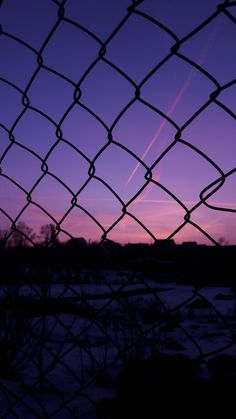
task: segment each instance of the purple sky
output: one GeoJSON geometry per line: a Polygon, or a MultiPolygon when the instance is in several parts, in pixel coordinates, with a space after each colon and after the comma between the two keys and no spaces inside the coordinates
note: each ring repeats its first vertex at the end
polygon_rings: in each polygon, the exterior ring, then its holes
{"type": "MultiPolygon", "coordinates": [[[[2,27],[0,38],[0,150],[2,175],[0,179],[0,228],[10,227],[13,220],[23,221],[37,231],[41,225],[56,221],[61,229],[76,237],[81,236],[93,240],[99,240],[104,232],[108,230],[107,238],[122,242],[152,242],[152,237],[136,222],[135,217],[158,239],[168,238],[183,223],[186,210],[190,210],[199,202],[201,193],[206,187],[231,171],[220,188],[193,211],[190,220],[202,228],[217,242],[222,236],[230,243],[236,243],[235,211],[236,207],[235,169],[236,155],[236,126],[235,122],[236,100],[236,84],[226,85],[235,79],[236,69],[235,45],[236,25],[227,14],[236,17],[236,6],[226,8],[205,27],[181,44],[177,54],[172,54],[164,64],[150,76],[151,71],[165,58],[176,43],[174,36],[181,40],[213,13],[217,12],[218,1],[158,0],[144,0],[135,7],[136,12],[131,14],[126,9],[134,3],[130,0],[68,0],[64,2],[45,0],[4,0],[0,9],[0,23],[2,27]],[[231,114],[212,101],[190,124],[186,123],[208,100],[217,85],[225,88],[217,98],[217,102],[231,109],[231,114]],[[128,213],[109,231],[122,214],[122,206],[128,204],[146,182],[147,167],[151,168],[153,181],[127,207],[128,213]],[[182,128],[181,138],[158,163],[158,157],[173,143],[177,131],[182,128]],[[182,59],[181,54],[211,74],[211,79],[182,59]],[[79,82],[81,93],[78,103],[73,103],[75,87],[79,82]],[[58,19],[59,3],[64,3],[64,18],[58,19]],[[97,60],[102,43],[106,43],[106,54],[97,60]],[[143,15],[151,17],[169,29],[169,33],[143,15]],[[29,102],[28,109],[22,102],[22,94],[26,91],[29,102]],[[111,39],[111,34],[127,15],[126,21],[111,39]],[[55,125],[60,125],[62,136],[58,142],[55,125]],[[80,190],[76,206],[72,207],[71,200],[80,190]],[[55,30],[46,45],[45,40],[56,23],[55,30]],[[140,97],[135,99],[135,86],[140,86],[140,97]],[[191,146],[206,154],[212,162],[208,161],[191,146]],[[40,50],[43,61],[43,66],[36,61],[40,50]],[[108,130],[112,132],[113,143],[108,144],[108,130]],[[32,47],[20,44],[12,37],[16,37],[32,47]],[[118,115],[129,104],[127,111],[117,120],[118,115]],[[123,71],[127,77],[122,76],[111,64],[123,71]],[[15,145],[9,139],[9,130],[14,137],[15,145]],[[43,160],[47,163],[48,174],[42,166],[43,160]],[[182,207],[165,189],[176,196],[182,207]],[[93,159],[95,172],[90,172],[93,159]],[[30,192],[31,204],[26,200],[30,192]],[[50,69],[60,73],[55,76],[50,69]],[[115,192],[108,189],[101,179],[115,192]],[[86,70],[93,64],[88,75],[86,70]],[[170,119],[163,118],[162,113],[170,119]],[[19,188],[12,180],[24,189],[19,188]]],[[[189,223],[174,236],[176,242],[195,240],[201,243],[212,243],[197,228],[189,223]]],[[[220,181],[203,194],[204,199],[218,185],[220,181]]],[[[66,236],[61,232],[59,236],[62,241],[66,236]]]]}

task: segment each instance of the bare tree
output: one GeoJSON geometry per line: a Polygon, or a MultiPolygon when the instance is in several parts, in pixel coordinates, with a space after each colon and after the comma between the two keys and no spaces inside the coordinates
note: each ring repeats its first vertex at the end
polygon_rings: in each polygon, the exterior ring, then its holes
{"type": "Polygon", "coordinates": [[[228,245],[228,241],[222,236],[221,238],[220,236],[218,243],[222,246],[227,246],[228,245]]]}
{"type": "Polygon", "coordinates": [[[0,246],[1,248],[5,248],[7,244],[7,240],[6,240],[9,234],[10,234],[10,230],[5,229],[1,229],[3,230],[0,230],[0,246]]]}
{"type": "Polygon", "coordinates": [[[52,243],[56,244],[58,241],[57,236],[57,232],[56,228],[54,224],[50,223],[50,224],[43,225],[40,230],[40,233],[43,238],[43,245],[46,246],[47,246],[52,243]]]}
{"type": "Polygon", "coordinates": [[[11,243],[12,246],[16,246],[21,247],[26,246],[32,241],[36,238],[36,236],[32,229],[27,225],[24,222],[20,221],[21,222],[17,223],[16,227],[12,234],[10,239],[11,243]]]}

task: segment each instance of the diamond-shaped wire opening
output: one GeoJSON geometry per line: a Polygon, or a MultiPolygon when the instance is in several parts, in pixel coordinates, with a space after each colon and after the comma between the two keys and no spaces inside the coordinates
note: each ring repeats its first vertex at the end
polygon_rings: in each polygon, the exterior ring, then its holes
{"type": "Polygon", "coordinates": [[[117,67],[121,69],[132,79],[136,82],[141,82],[149,73],[164,57],[168,55],[170,49],[173,44],[173,39],[163,30],[149,21],[137,15],[133,15],[125,24],[111,41],[108,46],[105,58],[114,63],[117,67]],[[150,50],[149,46],[153,39],[155,39],[155,47],[150,50]]]}
{"type": "Polygon", "coordinates": [[[73,97],[74,87],[68,82],[59,77],[45,69],[41,68],[39,72],[33,82],[28,92],[28,97],[29,97],[31,106],[35,108],[44,113],[51,118],[59,122],[62,117],[69,107],[74,101],[73,97]]]}
{"type": "MultiPolygon", "coordinates": [[[[123,201],[124,199],[127,201],[136,194],[146,181],[144,177],[147,171],[145,167],[141,163],[139,166],[139,170],[137,170],[135,175],[131,178],[133,170],[134,170],[139,162],[130,154],[125,150],[119,147],[119,145],[111,144],[103,152],[98,158],[95,162],[95,175],[106,182],[119,196],[123,201]],[[120,169],[122,166],[122,172],[120,169]]],[[[95,197],[97,195],[94,190],[95,197]]]]}
{"type": "MultiPolygon", "coordinates": [[[[155,161],[157,157],[174,139],[176,132],[176,128],[172,126],[170,122],[152,109],[139,102],[135,102],[125,113],[115,126],[113,130],[113,136],[116,141],[129,149],[145,163],[150,166],[155,161]]],[[[140,164],[139,163],[129,164],[130,173],[135,170],[136,164],[140,164]]]]}
{"type": "Polygon", "coordinates": [[[11,178],[25,189],[29,191],[40,177],[42,175],[41,166],[42,163],[39,158],[38,158],[28,151],[21,147],[17,144],[12,144],[12,146],[7,153],[4,158],[1,165],[4,173],[11,178]],[[31,174],[30,178],[25,176],[25,170],[26,166],[31,174]]]}
{"type": "Polygon", "coordinates": [[[99,50],[102,47],[93,38],[77,27],[67,23],[68,22],[62,22],[53,35],[45,49],[43,54],[44,64],[73,80],[77,84],[89,67],[97,57],[99,50]],[[63,59],[61,52],[62,47],[63,49],[63,59]]]}
{"type": "Polygon", "coordinates": [[[54,124],[37,112],[30,109],[28,109],[20,119],[15,129],[14,130],[14,134],[18,142],[24,146],[28,147],[36,153],[42,158],[44,157],[57,139],[55,133],[56,129],[54,124]]]}
{"type": "Polygon", "coordinates": [[[65,184],[75,193],[80,190],[89,178],[88,172],[90,165],[88,161],[76,150],[69,145],[62,141],[53,149],[47,160],[48,170],[54,175],[62,179],[65,184]]]}
{"type": "MultiPolygon", "coordinates": [[[[191,220],[199,226],[213,238],[216,242],[224,244],[233,244],[236,231],[235,222],[235,212],[220,212],[219,210],[217,217],[212,217],[212,209],[202,205],[202,206],[195,210],[191,216],[191,220]]],[[[223,203],[218,201],[218,206],[216,203],[216,207],[220,208],[221,207],[228,209],[226,204],[225,208],[223,203]]],[[[235,202],[229,207],[235,211],[235,202]]],[[[234,201],[232,196],[232,200],[234,201]]]]}
{"type": "MultiPolygon", "coordinates": [[[[183,223],[186,210],[177,202],[159,187],[151,182],[138,197],[135,201],[128,206],[127,210],[146,226],[153,234],[158,239],[167,239],[171,234],[174,231],[183,223]]],[[[158,182],[162,183],[161,180],[158,182]]]]}
{"type": "Polygon", "coordinates": [[[86,3],[70,2],[66,5],[65,17],[77,22],[86,28],[100,38],[104,42],[110,35],[127,13],[127,9],[130,5],[130,0],[121,0],[117,3],[115,2],[111,3],[106,0],[100,0],[99,4],[96,0],[87,0],[86,3]],[[93,10],[93,13],[90,11],[93,10]]]}
{"type": "Polygon", "coordinates": [[[43,177],[43,178],[33,191],[31,197],[34,202],[39,205],[45,210],[58,222],[59,222],[71,206],[71,201],[73,197],[72,193],[65,188],[60,182],[48,174],[43,177]]]}
{"type": "Polygon", "coordinates": [[[7,60],[1,60],[1,77],[5,78],[17,85],[20,88],[25,89],[27,85],[29,80],[37,67],[36,54],[29,49],[18,42],[6,36],[1,35],[0,50],[0,56],[7,56],[7,60]],[[15,69],[19,66],[19,59],[21,63],[21,71],[16,73],[15,69]]]}
{"type": "Polygon", "coordinates": [[[183,134],[183,138],[187,140],[190,143],[197,147],[211,159],[219,167],[226,172],[235,167],[234,147],[235,143],[236,128],[234,119],[217,105],[213,103],[209,106],[196,118],[186,127],[183,134]]]}
{"type": "MultiPolygon", "coordinates": [[[[1,203],[0,207],[13,219],[15,219],[20,212],[23,207],[27,204],[27,197],[25,192],[23,191],[16,185],[8,179],[2,176],[0,177],[1,193],[1,203]]],[[[9,176],[11,178],[10,173],[9,176]]]]}
{"type": "Polygon", "coordinates": [[[179,40],[180,39],[190,32],[207,18],[215,11],[218,4],[217,0],[213,0],[208,2],[189,3],[184,0],[179,1],[177,8],[174,1],[166,2],[165,0],[161,0],[157,4],[151,0],[147,0],[138,4],[137,9],[145,13],[152,18],[153,18],[165,25],[178,36],[179,40]],[[191,15],[191,19],[189,18],[191,15]]]}
{"type": "Polygon", "coordinates": [[[4,130],[1,126],[0,129],[0,159],[2,159],[3,155],[9,146],[11,144],[9,140],[9,136],[6,130],[4,130]]]}
{"type": "Polygon", "coordinates": [[[202,50],[201,56],[200,60],[200,65],[214,77],[218,80],[219,83],[223,84],[235,78],[236,65],[234,60],[232,60],[232,54],[234,50],[234,41],[236,34],[236,30],[235,25],[232,21],[222,14],[220,15],[187,41],[181,47],[180,52],[197,63],[199,60],[198,56],[199,46],[202,50]]]}
{"type": "Polygon", "coordinates": [[[215,89],[215,85],[203,74],[188,63],[185,62],[177,57],[172,57],[146,82],[141,91],[142,92],[141,97],[146,101],[169,116],[177,125],[181,126],[203,105],[209,100],[210,93],[215,89]]]}
{"type": "Polygon", "coordinates": [[[224,90],[222,90],[220,94],[217,99],[218,99],[218,101],[224,105],[236,115],[236,106],[235,102],[236,86],[236,80],[235,83],[228,88],[224,90]]]}
{"type": "MultiPolygon", "coordinates": [[[[115,220],[121,216],[122,212],[122,204],[117,198],[108,188],[108,187],[98,180],[96,179],[91,179],[84,190],[78,195],[77,204],[86,210],[106,229],[112,225],[115,220]],[[104,213],[105,215],[105,223],[104,220],[104,213]]],[[[94,233],[93,232],[90,227],[90,234],[94,233]]],[[[88,238],[92,239],[92,235],[88,238]]],[[[87,233],[85,237],[88,237],[87,233]]],[[[85,230],[84,225],[83,230],[85,230]]]]}
{"type": "Polygon", "coordinates": [[[0,96],[1,118],[1,122],[9,131],[11,127],[24,108],[21,101],[22,97],[21,92],[17,90],[14,86],[11,86],[4,81],[0,79],[0,96]]]}
{"type": "Polygon", "coordinates": [[[163,158],[156,167],[157,179],[161,184],[169,190],[187,206],[187,208],[191,208],[194,204],[198,202],[200,192],[210,183],[220,176],[219,171],[209,162],[203,157],[183,143],[179,144],[176,144],[163,158]]]}
{"type": "MultiPolygon", "coordinates": [[[[82,209],[75,207],[72,209],[64,221],[62,222],[61,227],[64,230],[74,237],[83,237],[85,240],[100,241],[103,234],[103,230],[97,222],[89,215],[90,211],[86,209],[86,205],[81,205],[83,207],[85,206],[86,212],[82,209]],[[89,214],[86,213],[89,212],[89,214]]],[[[78,199],[78,204],[80,202],[78,199]]]]}
{"type": "Polygon", "coordinates": [[[13,6],[11,2],[6,2],[1,5],[1,21],[5,31],[17,37],[30,45],[34,48],[38,50],[41,46],[57,19],[57,15],[58,9],[53,2],[48,2],[44,3],[40,2],[33,3],[26,0],[22,0],[21,5],[21,12],[18,14],[13,6]]]}
{"type": "Polygon", "coordinates": [[[236,193],[235,186],[236,176],[235,172],[228,176],[223,183],[220,181],[207,191],[205,192],[204,196],[208,196],[208,192],[210,193],[213,188],[214,191],[215,187],[220,186],[220,188],[211,196],[206,200],[206,203],[212,206],[216,209],[224,208],[226,209],[230,209],[236,210],[236,193]]]}
{"type": "Polygon", "coordinates": [[[102,62],[98,62],[94,68],[89,73],[81,85],[82,94],[81,99],[82,104],[86,105],[90,109],[107,124],[112,124],[118,115],[133,98],[134,92],[133,86],[116,71],[106,64],[102,62]]]}
{"type": "Polygon", "coordinates": [[[70,142],[74,146],[84,153],[88,158],[92,160],[97,154],[100,150],[107,142],[107,132],[104,126],[92,115],[79,104],[73,107],[65,119],[62,124],[63,138],[70,142]]]}

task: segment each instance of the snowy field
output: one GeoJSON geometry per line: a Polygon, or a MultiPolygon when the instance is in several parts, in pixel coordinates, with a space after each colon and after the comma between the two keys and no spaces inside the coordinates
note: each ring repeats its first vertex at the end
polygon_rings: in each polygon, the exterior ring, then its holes
{"type": "MultiPolygon", "coordinates": [[[[235,356],[233,338],[236,327],[235,312],[235,292],[227,287],[205,287],[197,290],[192,286],[173,283],[161,283],[138,274],[127,272],[102,271],[96,272],[83,271],[82,284],[54,284],[50,287],[37,285],[20,287],[16,290],[13,286],[2,288],[2,301],[9,293],[19,300],[24,298],[22,307],[18,308],[17,316],[9,311],[1,314],[1,342],[7,341],[10,345],[15,342],[17,350],[6,361],[17,374],[2,374],[0,397],[0,418],[52,418],[56,419],[73,418],[96,419],[96,406],[102,399],[114,397],[113,382],[118,377],[125,359],[144,359],[159,353],[164,354],[183,354],[195,358],[199,357],[207,361],[218,352],[235,356]],[[29,300],[35,300],[35,312],[26,308],[29,300]],[[19,316],[22,311],[27,314],[19,316]],[[50,303],[54,308],[50,311],[50,303]]],[[[207,375],[207,371],[203,369],[203,374],[207,375]]]]}

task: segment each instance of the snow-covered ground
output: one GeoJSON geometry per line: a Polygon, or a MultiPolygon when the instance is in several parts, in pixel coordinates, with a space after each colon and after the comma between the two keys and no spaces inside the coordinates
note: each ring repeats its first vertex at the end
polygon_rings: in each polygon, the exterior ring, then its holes
{"type": "MultiPolygon", "coordinates": [[[[47,313],[43,316],[36,315],[27,318],[27,328],[30,338],[22,337],[22,344],[13,363],[16,369],[21,365],[20,379],[1,378],[0,403],[0,418],[34,418],[51,417],[55,419],[74,418],[95,418],[95,404],[105,398],[113,397],[112,382],[119,373],[124,359],[132,359],[145,358],[156,353],[172,354],[181,353],[194,358],[200,356],[207,360],[217,351],[234,355],[233,335],[236,328],[235,311],[235,295],[229,287],[206,287],[196,291],[193,286],[173,283],[163,283],[144,277],[141,273],[135,276],[129,272],[100,271],[95,273],[83,271],[88,283],[74,284],[54,284],[50,288],[37,286],[22,286],[18,291],[18,296],[40,299],[42,295],[46,298],[70,300],[73,310],[68,312],[47,313]],[[40,382],[40,373],[44,378],[40,382]]],[[[13,333],[18,321],[12,323],[13,333]]],[[[2,297],[10,290],[6,288],[2,293],[2,297]]]]}

